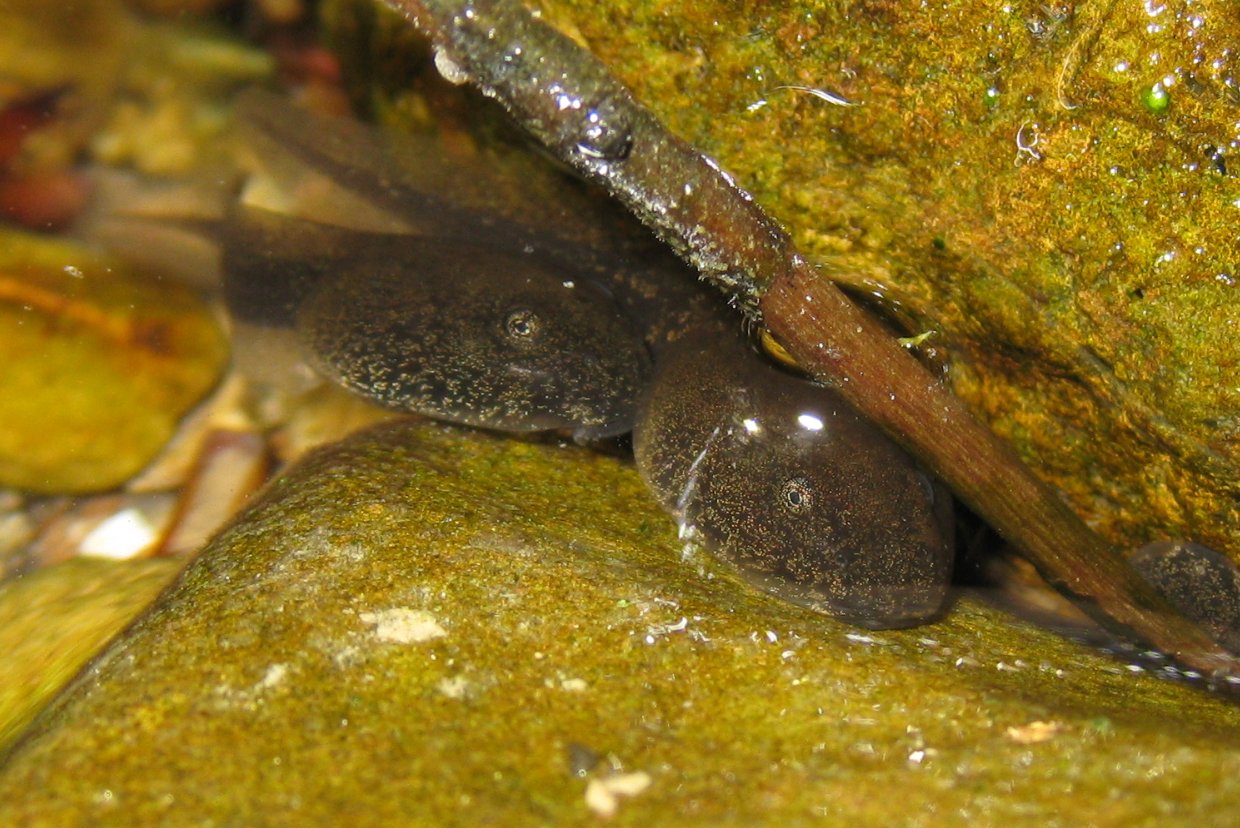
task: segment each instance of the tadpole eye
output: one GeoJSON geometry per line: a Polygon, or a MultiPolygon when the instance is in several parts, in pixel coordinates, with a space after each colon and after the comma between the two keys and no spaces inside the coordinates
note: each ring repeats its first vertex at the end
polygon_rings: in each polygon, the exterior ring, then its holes
{"type": "Polygon", "coordinates": [[[784,509],[792,514],[804,514],[812,509],[814,501],[814,494],[809,481],[802,477],[796,477],[788,480],[784,483],[780,494],[780,502],[784,509]]]}
{"type": "Polygon", "coordinates": [[[538,334],[540,326],[540,319],[534,311],[526,308],[521,308],[509,312],[505,319],[505,330],[508,335],[516,339],[530,339],[538,334]]]}

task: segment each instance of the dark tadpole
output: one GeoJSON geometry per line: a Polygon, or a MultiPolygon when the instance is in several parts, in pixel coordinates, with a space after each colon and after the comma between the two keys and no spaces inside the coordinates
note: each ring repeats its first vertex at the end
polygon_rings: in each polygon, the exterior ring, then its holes
{"type": "Polygon", "coordinates": [[[1171,541],[1157,541],[1141,547],[1130,558],[1131,563],[1143,577],[1151,583],[1183,614],[1200,624],[1213,635],[1218,642],[1233,652],[1240,652],[1240,568],[1221,553],[1198,543],[1171,541]]]}
{"type": "Polygon", "coordinates": [[[534,255],[451,240],[418,238],[401,241],[399,258],[364,256],[321,284],[299,309],[296,326],[313,366],[344,387],[388,406],[469,425],[508,431],[569,430],[579,442],[609,437],[631,430],[635,414],[634,399],[649,377],[649,358],[641,333],[610,299],[605,289],[585,276],[540,260],[534,255]]]}
{"type": "Polygon", "coordinates": [[[952,500],[946,488],[931,478],[909,455],[829,388],[793,375],[757,356],[737,332],[709,330],[676,343],[658,362],[654,381],[644,396],[634,435],[635,456],[643,477],[688,533],[735,566],[747,580],[775,595],[863,627],[888,628],[924,623],[940,611],[949,586],[953,559],[952,500]]]}
{"type": "Polygon", "coordinates": [[[261,326],[296,329],[304,357],[319,373],[357,394],[392,408],[458,423],[507,431],[565,430],[582,441],[614,436],[632,429],[636,397],[648,378],[650,359],[642,331],[621,310],[594,270],[569,265],[528,248],[496,247],[476,240],[360,232],[248,208],[238,208],[222,228],[225,297],[237,318],[261,326]]]}

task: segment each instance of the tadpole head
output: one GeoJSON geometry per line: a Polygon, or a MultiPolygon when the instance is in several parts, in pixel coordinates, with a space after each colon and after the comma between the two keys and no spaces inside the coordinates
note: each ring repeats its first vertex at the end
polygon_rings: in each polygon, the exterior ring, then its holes
{"type": "Polygon", "coordinates": [[[705,546],[735,566],[747,579],[768,592],[865,628],[908,627],[928,620],[939,612],[949,587],[953,556],[951,499],[946,489],[932,479],[901,449],[831,391],[761,362],[753,355],[725,362],[717,349],[699,349],[661,369],[645,402],[644,417],[635,440],[640,469],[705,546]],[[693,381],[693,371],[704,371],[714,379],[693,381]]]}
{"type": "Polygon", "coordinates": [[[888,439],[838,401],[831,405],[807,399],[751,408],[699,467],[695,490],[685,505],[685,517],[749,578],[774,594],[828,613],[850,623],[869,628],[903,627],[925,622],[939,611],[950,582],[951,562],[950,497],[888,439]]]}
{"type": "Polygon", "coordinates": [[[304,346],[317,369],[349,389],[390,407],[465,424],[510,431],[570,430],[579,441],[613,436],[631,428],[636,397],[648,374],[649,358],[641,334],[597,283],[535,257],[451,240],[411,238],[398,259],[357,261],[324,279],[299,310],[296,323],[304,346]]]}

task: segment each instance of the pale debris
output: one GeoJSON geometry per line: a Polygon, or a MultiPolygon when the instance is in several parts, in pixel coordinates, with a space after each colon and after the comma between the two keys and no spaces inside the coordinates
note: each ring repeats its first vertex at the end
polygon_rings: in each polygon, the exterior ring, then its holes
{"type": "Polygon", "coordinates": [[[136,557],[154,546],[162,532],[138,508],[126,508],[101,521],[82,541],[78,551],[84,556],[123,560],[136,557]]]}
{"type": "Polygon", "coordinates": [[[255,685],[255,691],[272,689],[282,683],[288,675],[289,670],[288,665],[281,663],[270,665],[263,678],[255,685]]]}
{"type": "Polygon", "coordinates": [[[590,779],[586,786],[585,799],[587,807],[598,816],[605,818],[611,818],[618,809],[620,799],[635,796],[643,792],[651,783],[651,777],[643,771],[615,774],[609,776],[590,779]]]}
{"type": "Polygon", "coordinates": [[[1023,725],[1008,727],[1005,732],[1006,737],[1015,743],[1024,745],[1045,742],[1053,738],[1061,729],[1062,725],[1054,721],[1035,721],[1023,725]]]}
{"type": "Polygon", "coordinates": [[[168,555],[183,555],[191,553],[202,547],[219,529],[239,511],[252,494],[259,489],[267,477],[268,469],[267,448],[264,438],[257,433],[248,431],[217,430],[210,433],[203,442],[201,452],[180,494],[180,501],[175,518],[162,543],[162,553],[168,555]]]}
{"type": "Polygon", "coordinates": [[[167,491],[180,487],[190,478],[196,466],[201,464],[210,439],[217,432],[257,432],[258,428],[247,409],[250,388],[236,372],[230,372],[215,391],[181,420],[174,435],[147,467],[125,485],[126,490],[136,493],[147,493],[167,491]]]}
{"type": "Polygon", "coordinates": [[[457,699],[465,698],[470,688],[470,682],[463,676],[458,675],[441,679],[436,686],[440,693],[448,698],[457,699]]]}
{"type": "Polygon", "coordinates": [[[424,610],[397,607],[374,612],[363,612],[358,616],[365,624],[375,625],[374,636],[381,641],[397,643],[418,643],[446,636],[447,632],[432,614],[424,610]]]}

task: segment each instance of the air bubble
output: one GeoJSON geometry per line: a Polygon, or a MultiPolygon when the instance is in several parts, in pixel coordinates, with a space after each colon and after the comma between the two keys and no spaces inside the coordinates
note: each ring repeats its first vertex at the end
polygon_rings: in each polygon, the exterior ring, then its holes
{"type": "Polygon", "coordinates": [[[576,144],[576,150],[582,155],[588,158],[612,162],[621,161],[628,157],[633,147],[633,137],[627,126],[614,124],[598,109],[592,109],[587,112],[585,128],[576,144]]]}
{"type": "Polygon", "coordinates": [[[454,85],[463,85],[469,81],[469,74],[450,57],[444,49],[435,49],[433,57],[435,68],[446,81],[454,85]]]}

